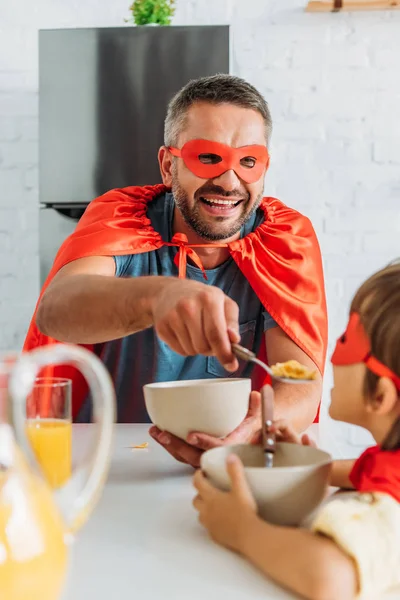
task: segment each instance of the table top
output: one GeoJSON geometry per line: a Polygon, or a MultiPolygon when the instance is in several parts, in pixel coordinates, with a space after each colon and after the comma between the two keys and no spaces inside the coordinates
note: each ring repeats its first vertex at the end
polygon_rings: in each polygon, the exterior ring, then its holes
{"type": "MultiPolygon", "coordinates": [[[[242,558],[213,543],[199,524],[192,503],[195,492],[191,482],[194,470],[177,462],[148,435],[148,425],[116,425],[113,456],[109,476],[101,498],[89,521],[79,533],[71,549],[69,573],[63,600],[130,600],[134,597],[143,600],[154,600],[158,597],[164,600],[220,600],[225,597],[231,600],[292,600],[296,598],[275,585],[242,558]],[[148,450],[130,450],[129,445],[149,442],[148,450]]],[[[91,425],[74,425],[74,435],[78,441],[89,438],[91,425]]],[[[310,431],[314,438],[318,438],[318,426],[313,426],[310,431]]]]}

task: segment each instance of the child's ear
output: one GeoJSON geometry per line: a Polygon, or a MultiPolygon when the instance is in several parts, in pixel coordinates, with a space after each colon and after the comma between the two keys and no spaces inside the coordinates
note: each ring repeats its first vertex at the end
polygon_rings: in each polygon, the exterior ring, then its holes
{"type": "Polygon", "coordinates": [[[369,399],[367,408],[368,412],[378,415],[385,415],[391,413],[394,409],[399,400],[397,388],[392,380],[382,376],[379,380],[375,391],[369,399]]]}

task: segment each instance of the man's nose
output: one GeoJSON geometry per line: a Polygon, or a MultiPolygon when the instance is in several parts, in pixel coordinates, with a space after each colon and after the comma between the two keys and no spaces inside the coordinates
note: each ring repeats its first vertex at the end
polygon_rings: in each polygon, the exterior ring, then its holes
{"type": "Polygon", "coordinates": [[[240,188],[242,184],[240,178],[236,175],[235,171],[231,169],[226,171],[216,178],[213,179],[213,183],[222,187],[227,191],[229,191],[240,188]]]}

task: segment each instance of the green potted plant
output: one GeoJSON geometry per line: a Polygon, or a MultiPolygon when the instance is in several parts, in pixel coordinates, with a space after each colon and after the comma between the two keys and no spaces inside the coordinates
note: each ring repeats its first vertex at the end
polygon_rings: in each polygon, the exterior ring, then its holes
{"type": "Polygon", "coordinates": [[[170,25],[172,17],[175,11],[175,0],[135,0],[130,7],[133,22],[137,25],[170,25]]]}

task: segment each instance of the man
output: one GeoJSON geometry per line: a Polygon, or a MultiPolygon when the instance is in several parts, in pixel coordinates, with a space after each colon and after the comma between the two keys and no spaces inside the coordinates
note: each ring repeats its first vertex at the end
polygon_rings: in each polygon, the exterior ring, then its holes
{"type": "MultiPolygon", "coordinates": [[[[326,347],[326,312],[320,252],[312,226],[306,218],[272,198],[263,198],[264,177],[269,163],[268,147],[271,130],[271,119],[267,103],[254,87],[234,76],[218,75],[189,82],[170,102],[165,123],[165,143],[158,156],[164,186],[133,187],[109,192],[91,203],[73,235],[62,245],[41,297],[25,345],[25,349],[57,341],[87,345],[100,356],[114,378],[118,401],[118,421],[147,421],[143,402],[142,385],[153,381],[251,375],[255,389],[262,384],[251,364],[239,364],[232,352],[230,343],[238,341],[258,354],[265,346],[270,364],[293,359],[322,373],[326,347]]],[[[288,419],[298,431],[306,428],[316,416],[321,393],[321,380],[312,386],[275,384],[276,417],[288,419]]],[[[196,432],[185,442],[153,427],[149,433],[178,459],[198,467],[201,451],[222,442],[196,432]]],[[[260,397],[253,392],[246,420],[226,441],[246,442],[255,439],[260,429],[260,397]]],[[[84,395],[74,372],[74,416],[79,419],[87,417],[87,402],[80,406],[84,395]]]]}

